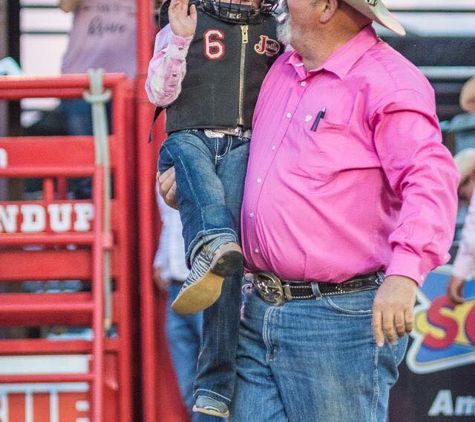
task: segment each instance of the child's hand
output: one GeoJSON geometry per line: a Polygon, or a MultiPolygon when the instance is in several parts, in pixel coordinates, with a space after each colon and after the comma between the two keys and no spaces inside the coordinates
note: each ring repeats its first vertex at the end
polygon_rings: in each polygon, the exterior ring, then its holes
{"type": "Polygon", "coordinates": [[[169,21],[172,30],[175,35],[186,38],[194,35],[197,23],[197,12],[195,4],[191,6],[188,15],[188,10],[189,0],[172,0],[168,11],[169,21]]]}

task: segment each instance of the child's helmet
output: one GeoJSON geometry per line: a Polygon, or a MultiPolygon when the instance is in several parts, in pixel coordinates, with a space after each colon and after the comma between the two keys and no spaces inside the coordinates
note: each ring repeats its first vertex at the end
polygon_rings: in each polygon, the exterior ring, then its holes
{"type": "Polygon", "coordinates": [[[241,0],[234,2],[235,0],[228,1],[216,0],[201,0],[202,7],[205,12],[223,21],[231,23],[240,24],[257,23],[262,21],[276,9],[279,0],[262,0],[258,8],[250,4],[246,4],[241,0]]]}

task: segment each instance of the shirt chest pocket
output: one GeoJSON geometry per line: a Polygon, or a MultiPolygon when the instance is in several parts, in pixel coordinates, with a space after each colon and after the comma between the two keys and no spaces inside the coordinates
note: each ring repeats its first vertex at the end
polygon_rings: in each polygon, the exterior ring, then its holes
{"type": "Polygon", "coordinates": [[[297,151],[295,171],[303,177],[310,179],[310,185],[314,188],[321,188],[328,185],[335,177],[343,172],[356,169],[374,168],[380,166],[379,160],[374,150],[372,142],[366,134],[358,132],[355,127],[342,123],[323,118],[318,123],[316,130],[312,130],[313,120],[305,123],[300,126],[295,147],[297,151]]]}

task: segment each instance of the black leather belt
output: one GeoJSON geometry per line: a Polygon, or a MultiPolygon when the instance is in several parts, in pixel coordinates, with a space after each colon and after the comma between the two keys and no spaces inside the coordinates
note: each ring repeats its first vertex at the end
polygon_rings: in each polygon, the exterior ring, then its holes
{"type": "Polygon", "coordinates": [[[319,282],[296,282],[281,280],[272,273],[261,273],[253,274],[252,283],[263,300],[270,304],[279,306],[287,302],[285,301],[315,299],[324,296],[344,294],[360,291],[375,289],[379,287],[383,280],[384,276],[384,272],[376,272],[368,274],[356,276],[341,283],[319,282]]]}

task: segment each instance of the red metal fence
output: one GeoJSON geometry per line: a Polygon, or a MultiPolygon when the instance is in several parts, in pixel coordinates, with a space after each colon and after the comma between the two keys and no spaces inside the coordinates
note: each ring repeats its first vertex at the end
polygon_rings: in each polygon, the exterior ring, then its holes
{"type": "MultiPolygon", "coordinates": [[[[42,400],[44,401],[43,418],[49,415],[49,421],[67,421],[61,415],[73,394],[77,409],[85,420],[115,422],[137,422],[137,413],[134,407],[135,375],[132,350],[137,350],[134,334],[137,324],[132,313],[136,280],[133,276],[136,263],[133,212],[136,201],[131,195],[135,190],[133,127],[132,83],[122,75],[105,75],[104,86],[112,91],[113,109],[113,131],[106,142],[110,152],[110,170],[113,181],[110,230],[104,230],[103,211],[105,202],[104,165],[97,161],[97,147],[92,136],[76,137],[22,137],[0,138],[0,178],[19,179],[35,177],[42,180],[41,199],[34,201],[0,201],[0,284],[12,286],[33,280],[43,283],[49,280],[77,280],[87,287],[79,291],[59,292],[4,293],[0,295],[0,327],[46,327],[50,326],[73,327],[89,327],[92,335],[88,338],[68,340],[43,337],[0,340],[0,420],[31,420],[42,400]],[[73,177],[90,177],[92,181],[92,196],[90,200],[69,200],[64,197],[64,180],[73,177]],[[104,280],[104,258],[109,253],[111,257],[110,277],[113,288],[109,291],[104,280]],[[105,325],[104,305],[109,294],[113,307],[110,324],[105,325]],[[7,413],[23,412],[26,419],[8,419],[7,413]],[[81,361],[80,365],[61,364],[63,356],[70,362],[81,361]],[[13,359],[17,362],[9,368],[7,363],[13,359]]],[[[79,98],[90,85],[86,75],[72,75],[54,78],[0,78],[0,99],[15,100],[40,97],[79,98]]]]}

